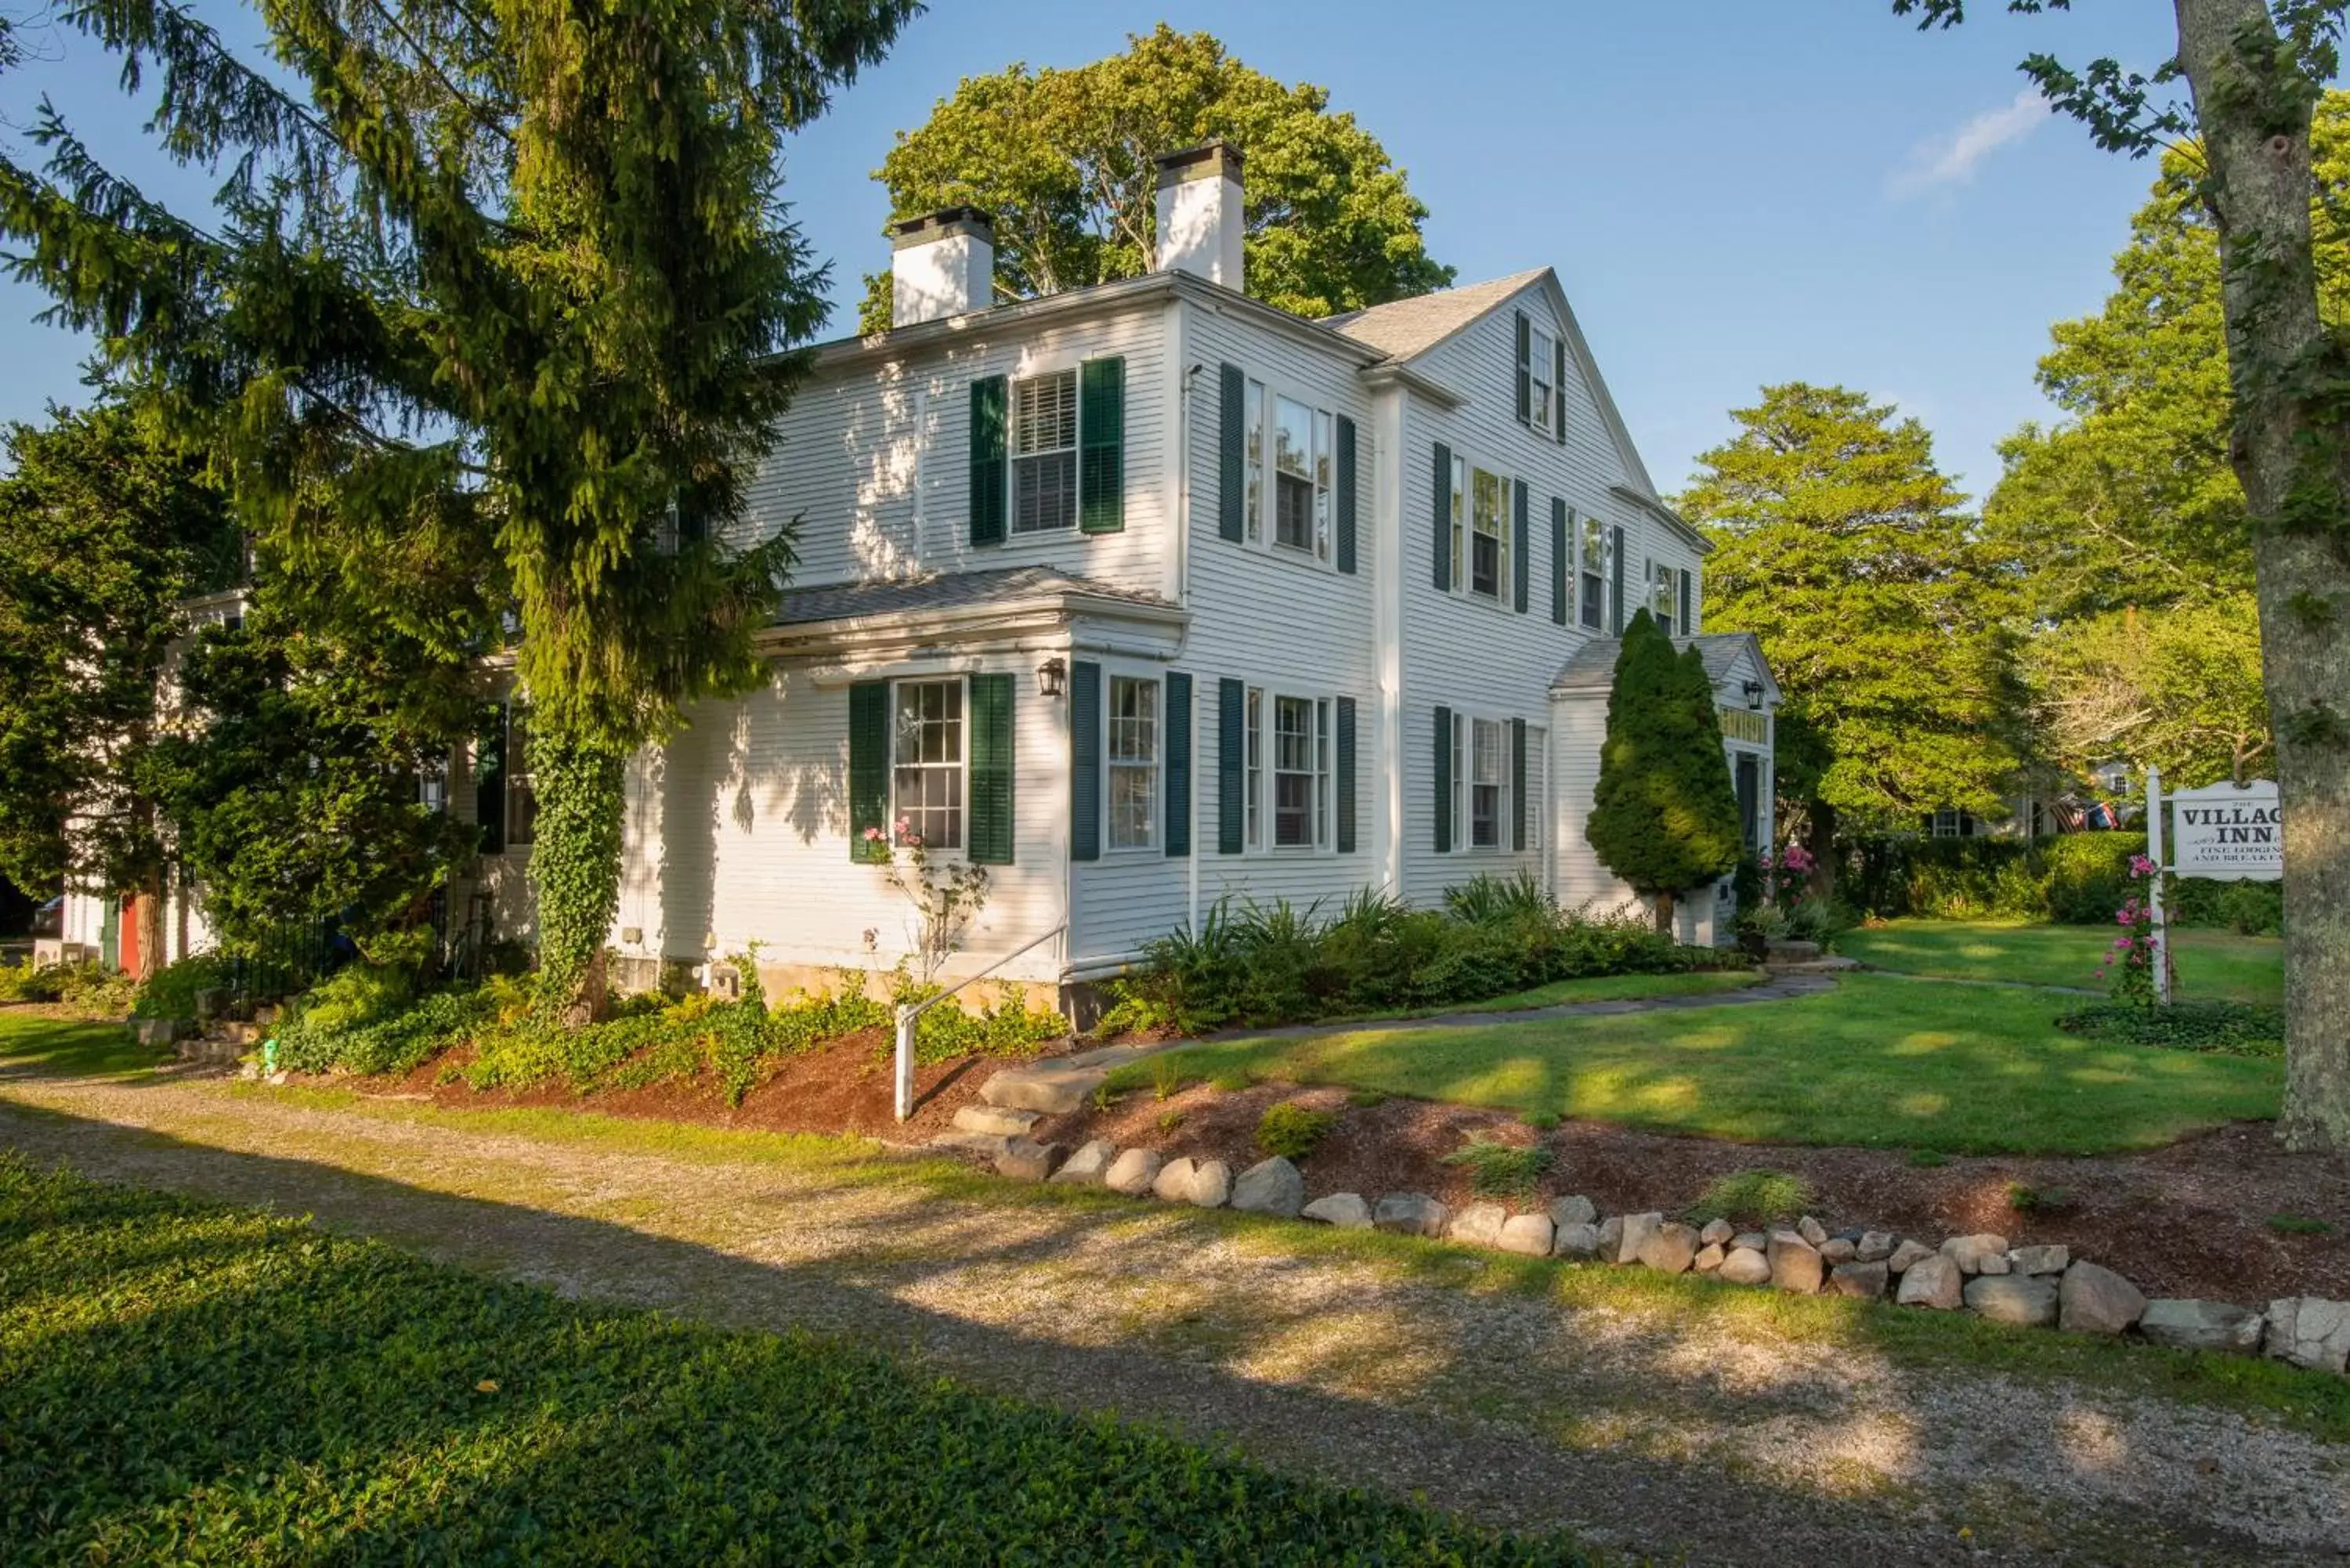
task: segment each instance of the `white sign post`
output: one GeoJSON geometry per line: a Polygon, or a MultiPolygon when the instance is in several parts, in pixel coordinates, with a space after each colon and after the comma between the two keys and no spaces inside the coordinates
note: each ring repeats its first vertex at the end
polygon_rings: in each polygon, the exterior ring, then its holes
{"type": "Polygon", "coordinates": [[[2150,898],[2154,970],[2158,998],[2166,1004],[2171,1000],[2171,978],[2162,886],[2164,873],[2225,880],[2282,880],[2283,861],[2281,799],[2274,781],[2223,782],[2163,797],[2158,768],[2147,769],[2147,855],[2156,868],[2150,898]],[[2166,805],[2176,815],[2175,824],[2167,822],[2166,805]]]}

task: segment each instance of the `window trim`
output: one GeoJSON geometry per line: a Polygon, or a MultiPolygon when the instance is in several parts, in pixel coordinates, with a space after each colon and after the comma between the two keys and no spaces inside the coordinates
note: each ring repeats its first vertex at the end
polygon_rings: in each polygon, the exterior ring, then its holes
{"type": "Polygon", "coordinates": [[[1082,361],[1072,360],[1067,363],[1048,362],[1006,373],[1004,421],[1005,504],[1003,545],[1051,541],[1083,533],[1080,471],[1084,446],[1082,361]],[[1065,449],[1070,457],[1069,520],[1066,525],[1024,530],[1018,526],[1018,482],[1022,459],[1060,454],[1065,449]],[[1068,447],[1023,454],[1018,449],[1019,429],[1018,398],[1023,386],[1064,376],[1070,380],[1072,402],[1071,440],[1068,447]]]}
{"type": "Polygon", "coordinates": [[[1105,667],[1102,682],[1103,722],[1101,733],[1102,850],[1105,857],[1159,854],[1165,836],[1164,780],[1167,763],[1165,671],[1139,672],[1105,667]],[[1150,721],[1151,753],[1148,765],[1118,759],[1115,749],[1116,697],[1121,682],[1149,690],[1153,693],[1150,721]],[[1118,843],[1113,778],[1119,772],[1147,772],[1149,831],[1143,843],[1118,843]]]}
{"type": "Polygon", "coordinates": [[[1605,520],[1595,514],[1578,514],[1582,532],[1574,543],[1578,563],[1576,625],[1582,629],[1604,636],[1608,623],[1607,598],[1611,579],[1609,555],[1611,535],[1605,520]],[[1598,547],[1596,554],[1591,547],[1596,543],[1598,547]]]}
{"type": "MultiPolygon", "coordinates": [[[[1527,851],[1520,852],[1510,847],[1514,805],[1510,753],[1511,717],[1486,711],[1454,707],[1451,712],[1453,730],[1449,750],[1451,771],[1451,836],[1445,857],[1533,856],[1538,840],[1531,830],[1527,851]],[[1479,846],[1471,842],[1475,819],[1470,798],[1474,781],[1474,748],[1476,724],[1491,724],[1496,732],[1495,758],[1499,774],[1498,782],[1496,787],[1495,843],[1479,846]]],[[[1530,722],[1527,725],[1529,758],[1529,797],[1539,798],[1532,784],[1535,770],[1531,761],[1537,733],[1547,733],[1530,722]]]]}
{"type": "Polygon", "coordinates": [[[1523,482],[1508,466],[1484,459],[1463,448],[1451,449],[1451,565],[1447,591],[1451,597],[1485,603],[1503,612],[1514,614],[1514,588],[1517,574],[1527,567],[1516,559],[1514,492],[1523,482]],[[1500,509],[1496,531],[1498,572],[1497,591],[1490,595],[1472,587],[1474,542],[1478,537],[1475,502],[1476,481],[1480,473],[1500,484],[1500,509]]]}
{"type": "Polygon", "coordinates": [[[1243,855],[1289,859],[1337,854],[1336,784],[1336,691],[1291,688],[1271,681],[1243,681],[1243,855]],[[1294,845],[1279,845],[1275,811],[1278,776],[1296,772],[1279,766],[1278,706],[1284,701],[1307,704],[1310,771],[1309,811],[1312,842],[1294,845]]]}
{"type": "Polygon", "coordinates": [[[1558,420],[1559,389],[1555,384],[1558,336],[1530,318],[1528,326],[1528,414],[1525,422],[1529,429],[1555,441],[1558,420]]]}
{"type": "MultiPolygon", "coordinates": [[[[1359,432],[1362,421],[1334,407],[1328,400],[1243,365],[1243,452],[1241,460],[1243,493],[1241,547],[1263,556],[1336,573],[1337,421],[1353,419],[1359,432]],[[1279,470],[1277,441],[1279,405],[1284,400],[1306,410],[1308,417],[1308,478],[1314,488],[1310,503],[1310,523],[1315,542],[1310,548],[1284,543],[1277,538],[1279,470]]],[[[1361,507],[1362,476],[1370,471],[1357,457],[1357,507],[1361,507]]]]}
{"type": "MultiPolygon", "coordinates": [[[[959,757],[952,766],[958,777],[959,843],[945,846],[925,837],[924,849],[931,857],[961,860],[967,855],[970,836],[971,791],[972,697],[968,674],[892,677],[889,682],[889,798],[886,828],[891,847],[898,847],[897,823],[909,819],[899,796],[898,722],[899,691],[908,686],[954,685],[960,691],[958,727],[959,757]]],[[[948,764],[916,763],[911,766],[942,771],[948,764]]]]}

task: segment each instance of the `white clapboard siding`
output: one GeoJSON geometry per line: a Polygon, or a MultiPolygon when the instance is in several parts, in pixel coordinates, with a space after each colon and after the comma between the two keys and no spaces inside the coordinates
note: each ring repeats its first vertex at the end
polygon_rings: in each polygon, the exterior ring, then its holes
{"type": "Polygon", "coordinates": [[[748,491],[746,515],[733,529],[736,539],[764,538],[795,516],[799,521],[794,583],[805,587],[1022,566],[1048,566],[1125,588],[1161,593],[1165,587],[1164,421],[1168,400],[1162,364],[1164,304],[1139,300],[1119,312],[1059,324],[976,324],[971,333],[901,363],[862,357],[824,367],[795,395],[748,491]],[[969,542],[969,388],[977,378],[1054,372],[1114,355],[1125,358],[1125,530],[1087,535],[1073,530],[974,548],[969,542]]]}

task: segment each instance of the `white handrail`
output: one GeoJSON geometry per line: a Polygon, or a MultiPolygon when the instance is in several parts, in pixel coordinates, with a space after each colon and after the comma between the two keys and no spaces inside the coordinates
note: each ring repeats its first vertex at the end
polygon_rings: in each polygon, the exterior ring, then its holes
{"type": "Polygon", "coordinates": [[[1001,955],[987,966],[938,993],[915,1003],[899,1005],[896,1010],[894,1082],[895,1119],[902,1124],[911,1116],[916,1025],[920,1015],[936,1004],[946,1002],[970,984],[993,975],[1004,965],[1066,932],[1066,920],[1010,952],[1001,955]]]}

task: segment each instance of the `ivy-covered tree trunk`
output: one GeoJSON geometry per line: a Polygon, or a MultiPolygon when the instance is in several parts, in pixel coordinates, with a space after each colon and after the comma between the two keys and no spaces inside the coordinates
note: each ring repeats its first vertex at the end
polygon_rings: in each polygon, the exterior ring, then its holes
{"type": "Polygon", "coordinates": [[[627,751],[606,733],[580,734],[540,728],[531,737],[531,753],[537,807],[529,871],[536,896],[539,939],[541,996],[570,1023],[585,1023],[603,1012],[607,999],[606,945],[617,910],[625,805],[627,751]]]}
{"type": "Polygon", "coordinates": [[[2219,228],[2234,421],[2231,457],[2255,524],[2254,558],[2269,703],[2284,811],[2287,1085],[2282,1133],[2290,1147],[2350,1150],[2350,355],[2320,316],[2312,234],[2312,115],[2319,87],[2280,41],[2264,0],[2176,0],[2182,63],[2192,88],[2209,170],[2201,187],[2219,228]]]}

